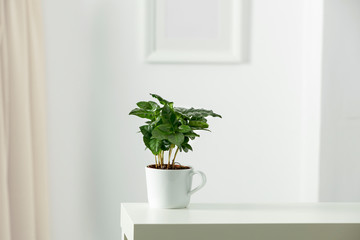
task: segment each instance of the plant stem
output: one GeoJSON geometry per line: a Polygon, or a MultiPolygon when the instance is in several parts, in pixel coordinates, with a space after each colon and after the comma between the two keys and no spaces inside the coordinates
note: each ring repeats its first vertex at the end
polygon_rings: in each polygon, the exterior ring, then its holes
{"type": "Polygon", "coordinates": [[[164,151],[162,151],[162,161],[163,167],[165,167],[164,164],[164,151]]]}
{"type": "Polygon", "coordinates": [[[156,155],[154,155],[155,159],[155,165],[157,169],[158,167],[156,155]]]}
{"type": "Polygon", "coordinates": [[[161,168],[162,168],[161,155],[161,151],[158,155],[158,160],[160,167],[161,168]]]}
{"type": "Polygon", "coordinates": [[[162,168],[164,163],[163,158],[163,151],[161,151],[160,154],[161,158],[161,162],[162,166],[162,168]]]}
{"type": "Polygon", "coordinates": [[[179,148],[178,146],[174,156],[172,163],[172,167],[174,170],[175,166],[175,159],[179,150],[179,148]]]}
{"type": "Polygon", "coordinates": [[[161,167],[162,169],[164,166],[163,167],[164,163],[164,151],[160,151],[159,155],[159,159],[161,167]]]}
{"type": "Polygon", "coordinates": [[[169,169],[171,159],[171,155],[173,147],[172,149],[170,146],[168,160],[167,169],[169,169]]]}

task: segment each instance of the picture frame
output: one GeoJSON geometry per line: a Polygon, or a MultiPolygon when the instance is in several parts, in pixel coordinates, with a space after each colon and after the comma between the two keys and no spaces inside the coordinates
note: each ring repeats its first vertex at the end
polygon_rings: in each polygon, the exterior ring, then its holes
{"type": "Polygon", "coordinates": [[[145,58],[148,63],[241,63],[244,59],[244,51],[243,47],[244,43],[243,8],[243,0],[156,0],[146,0],[145,19],[145,58]],[[181,13],[181,9],[186,12],[187,16],[181,13]],[[198,14],[201,18],[197,16],[197,10],[202,12],[198,14]],[[180,13],[176,12],[179,8],[180,13]],[[190,16],[191,19],[185,19],[190,16]],[[190,9],[193,5],[194,9],[190,9]]]}

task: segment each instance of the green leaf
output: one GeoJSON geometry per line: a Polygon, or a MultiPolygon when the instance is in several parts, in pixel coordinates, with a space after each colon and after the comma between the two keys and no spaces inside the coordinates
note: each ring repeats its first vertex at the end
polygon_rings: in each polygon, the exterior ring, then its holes
{"type": "Polygon", "coordinates": [[[167,123],[172,125],[176,125],[175,124],[177,121],[176,115],[174,111],[167,105],[165,105],[162,110],[161,115],[162,115],[162,119],[163,123],[167,123]]]}
{"type": "Polygon", "coordinates": [[[146,118],[152,120],[153,120],[155,116],[154,112],[149,111],[147,110],[136,108],[132,110],[129,114],[129,115],[133,115],[137,116],[141,118],[146,118]]]}
{"type": "Polygon", "coordinates": [[[192,127],[192,130],[201,130],[211,132],[209,129],[198,127],[192,127]]]}
{"type": "Polygon", "coordinates": [[[161,150],[166,151],[168,151],[170,148],[172,144],[167,140],[165,139],[166,140],[162,140],[161,150]]]}
{"type": "Polygon", "coordinates": [[[191,119],[189,120],[194,121],[198,121],[205,122],[206,124],[207,120],[207,119],[203,117],[191,117],[191,119]]]}
{"type": "Polygon", "coordinates": [[[157,103],[152,101],[148,101],[148,102],[152,107],[153,110],[156,110],[160,108],[160,107],[157,103]]]}
{"type": "Polygon", "coordinates": [[[157,139],[151,139],[149,143],[149,148],[152,152],[155,155],[159,154],[161,150],[161,142],[162,144],[161,140],[157,139]]]}
{"type": "Polygon", "coordinates": [[[152,133],[152,138],[154,138],[160,140],[167,139],[168,134],[167,134],[163,132],[158,129],[155,128],[152,133]]]}
{"type": "Polygon", "coordinates": [[[138,101],[137,106],[141,109],[148,110],[150,111],[154,111],[161,107],[156,103],[152,101],[147,101],[149,102],[143,101],[139,102],[138,101]]]}
{"type": "Polygon", "coordinates": [[[154,127],[161,121],[161,117],[159,116],[157,117],[155,117],[157,118],[149,123],[147,124],[149,124],[153,127],[154,127]]]}
{"type": "Polygon", "coordinates": [[[201,136],[196,133],[192,131],[191,132],[185,133],[183,134],[193,140],[195,137],[199,137],[201,136]]]}
{"type": "Polygon", "coordinates": [[[174,129],[172,125],[167,123],[168,124],[162,124],[157,126],[156,128],[165,133],[169,134],[174,133],[174,129]]]}
{"type": "Polygon", "coordinates": [[[174,133],[176,134],[172,134],[167,136],[167,140],[168,140],[172,143],[179,147],[181,146],[181,145],[184,141],[184,135],[181,133],[174,133]]]}
{"type": "Polygon", "coordinates": [[[173,103],[168,101],[164,99],[158,95],[156,94],[152,94],[150,93],[151,96],[155,98],[163,105],[173,104],[173,103]]]}
{"type": "Polygon", "coordinates": [[[149,125],[144,125],[140,127],[140,132],[145,136],[146,136],[150,138],[151,137],[152,127],[149,125]]]}
{"type": "Polygon", "coordinates": [[[143,137],[143,141],[146,147],[150,149],[150,141],[151,141],[150,137],[144,136],[143,137]]]}
{"type": "Polygon", "coordinates": [[[210,126],[205,122],[201,121],[189,121],[189,126],[197,128],[202,128],[200,129],[207,128],[210,126]]]}
{"type": "Polygon", "coordinates": [[[215,113],[211,110],[201,109],[196,109],[192,108],[188,109],[179,107],[175,107],[177,108],[174,108],[175,112],[176,112],[190,119],[191,118],[202,118],[210,116],[214,117],[218,117],[222,118],[221,115],[215,113]]]}
{"type": "Polygon", "coordinates": [[[179,132],[184,133],[190,132],[192,130],[190,126],[186,125],[182,125],[178,128],[179,130],[179,132]]]}
{"type": "Polygon", "coordinates": [[[174,131],[170,130],[172,129],[172,126],[169,124],[162,124],[158,126],[152,131],[152,137],[160,140],[167,139],[168,135],[169,135],[174,131]]]}
{"type": "Polygon", "coordinates": [[[193,151],[192,147],[190,147],[192,146],[187,143],[184,143],[184,145],[183,143],[181,147],[184,152],[188,152],[188,150],[189,150],[193,151]]]}
{"type": "Polygon", "coordinates": [[[187,120],[184,119],[182,115],[178,114],[177,113],[177,118],[182,125],[187,125],[187,120]]]}
{"type": "Polygon", "coordinates": [[[140,108],[146,110],[151,110],[152,108],[150,104],[149,103],[145,101],[140,101],[142,102],[138,102],[136,105],[140,108]]]}

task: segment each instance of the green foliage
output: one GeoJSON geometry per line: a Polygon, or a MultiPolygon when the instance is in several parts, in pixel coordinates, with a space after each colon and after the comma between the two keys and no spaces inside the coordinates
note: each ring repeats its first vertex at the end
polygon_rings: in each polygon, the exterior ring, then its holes
{"type": "Polygon", "coordinates": [[[202,109],[173,107],[173,102],[170,102],[155,94],[149,94],[153,97],[157,99],[162,106],[159,106],[156,102],[150,101],[141,101],[137,103],[138,108],[133,109],[128,115],[133,115],[147,119],[146,124],[140,127],[140,132],[142,133],[145,146],[156,156],[163,161],[164,155],[164,151],[169,151],[169,163],[172,150],[176,145],[177,149],[173,162],[174,162],[178,150],[186,152],[194,150],[189,143],[189,141],[201,136],[194,131],[203,130],[209,131],[206,117],[221,117],[220,115],[215,113],[211,110],[202,109]]]}

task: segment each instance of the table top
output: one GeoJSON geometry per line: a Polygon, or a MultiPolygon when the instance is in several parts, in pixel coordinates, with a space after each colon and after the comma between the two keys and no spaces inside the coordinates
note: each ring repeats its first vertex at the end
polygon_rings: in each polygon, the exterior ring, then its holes
{"type": "Polygon", "coordinates": [[[190,204],[188,208],[182,209],[150,209],[147,203],[122,203],[121,208],[122,214],[127,214],[133,224],[269,224],[282,223],[286,224],[297,223],[360,223],[360,203],[252,203],[230,204],[190,204]]]}

